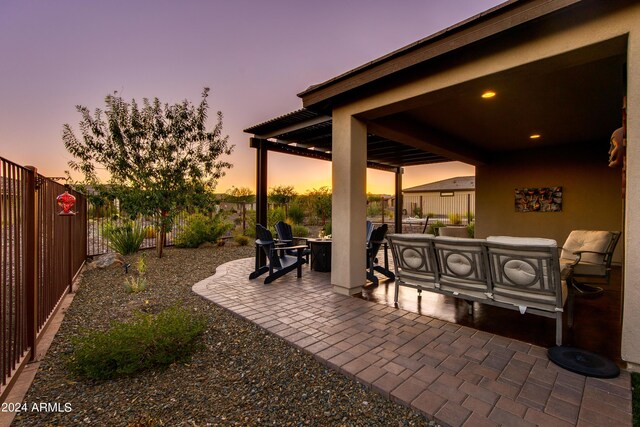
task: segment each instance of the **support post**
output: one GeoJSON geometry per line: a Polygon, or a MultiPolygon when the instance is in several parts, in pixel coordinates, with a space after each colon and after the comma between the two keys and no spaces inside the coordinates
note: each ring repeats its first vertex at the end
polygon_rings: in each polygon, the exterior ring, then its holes
{"type": "Polygon", "coordinates": [[[25,279],[26,287],[25,291],[26,303],[26,321],[27,345],[31,352],[30,357],[31,361],[35,360],[36,354],[37,331],[38,295],[37,291],[38,285],[38,274],[37,269],[39,264],[38,255],[37,235],[36,234],[38,218],[38,211],[36,203],[37,179],[37,169],[32,166],[27,166],[26,180],[25,203],[24,230],[26,243],[24,255],[26,260],[25,279]]]}
{"type": "MultiPolygon", "coordinates": [[[[264,140],[257,138],[251,138],[250,144],[252,148],[256,148],[256,223],[267,227],[267,181],[268,159],[268,151],[264,142],[264,140]]],[[[263,251],[258,251],[259,261],[260,266],[266,265],[266,257],[263,251]]]]}
{"type": "Polygon", "coordinates": [[[345,295],[350,295],[360,292],[366,283],[366,178],[367,156],[367,129],[365,124],[352,116],[348,111],[334,111],[333,115],[332,166],[332,262],[331,281],[334,292],[345,295]]]}
{"type": "Polygon", "coordinates": [[[395,233],[402,233],[402,218],[403,206],[402,183],[402,176],[405,169],[398,167],[395,172],[395,198],[396,202],[395,205],[395,215],[394,219],[395,223],[395,233]]]}

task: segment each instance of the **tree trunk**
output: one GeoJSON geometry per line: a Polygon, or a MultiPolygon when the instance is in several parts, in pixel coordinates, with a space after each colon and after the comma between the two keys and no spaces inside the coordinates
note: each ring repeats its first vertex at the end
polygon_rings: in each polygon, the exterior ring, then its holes
{"type": "Polygon", "coordinates": [[[165,245],[166,237],[166,224],[162,223],[159,231],[156,237],[156,250],[158,258],[161,258],[163,254],[163,249],[165,245]]]}
{"type": "Polygon", "coordinates": [[[242,219],[243,235],[247,234],[246,233],[246,206],[244,203],[242,206],[242,219]]]}

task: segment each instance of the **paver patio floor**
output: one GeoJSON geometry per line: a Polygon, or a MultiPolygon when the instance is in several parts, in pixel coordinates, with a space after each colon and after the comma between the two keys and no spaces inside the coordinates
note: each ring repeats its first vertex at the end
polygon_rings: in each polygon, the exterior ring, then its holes
{"type": "Polygon", "coordinates": [[[618,378],[611,379],[588,378],[565,370],[550,362],[544,348],[422,315],[353,297],[342,296],[332,292],[329,273],[318,273],[305,268],[299,280],[293,271],[269,285],[263,285],[263,277],[250,281],[248,277],[253,268],[254,259],[241,259],[219,266],[216,274],[194,285],[193,291],[222,307],[258,325],[313,355],[317,360],[355,379],[387,397],[404,405],[409,406],[444,425],[459,426],[520,425],[567,426],[632,426],[632,414],[630,373],[623,370],[618,378]]]}

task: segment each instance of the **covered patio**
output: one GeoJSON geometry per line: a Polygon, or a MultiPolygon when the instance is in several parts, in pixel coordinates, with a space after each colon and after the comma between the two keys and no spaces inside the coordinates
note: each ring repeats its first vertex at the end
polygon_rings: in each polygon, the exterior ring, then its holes
{"type": "MultiPolygon", "coordinates": [[[[476,237],[495,235],[550,237],[561,245],[573,229],[623,230],[623,237],[614,258],[620,273],[621,291],[607,309],[620,314],[622,338],[611,342],[629,368],[640,363],[637,269],[638,245],[630,238],[639,225],[629,213],[640,208],[640,175],[633,143],[639,129],[640,81],[640,33],[635,23],[640,21],[640,4],[632,2],[551,1],[511,1],[300,93],[304,109],[247,129],[257,150],[257,222],[266,222],[266,174],[268,150],[332,160],[333,190],[333,267],[330,281],[334,292],[345,296],[360,293],[365,282],[365,261],[361,250],[365,240],[363,224],[366,218],[366,167],[394,171],[398,201],[402,186],[402,167],[456,160],[476,166],[476,237]],[[563,188],[563,211],[550,213],[520,213],[514,209],[514,189],[551,186],[563,188]],[[613,131],[623,125],[622,105],[627,98],[627,190],[625,194],[622,170],[608,167],[609,140],[613,131]],[[493,91],[494,97],[481,96],[493,91]]],[[[395,212],[396,230],[402,216],[395,212]]]]}
{"type": "MultiPolygon", "coordinates": [[[[546,426],[597,425],[631,426],[631,388],[629,372],[623,370],[619,377],[612,379],[588,378],[559,368],[548,360],[546,349],[541,346],[445,321],[426,314],[387,305],[379,295],[377,302],[332,293],[329,274],[312,271],[306,268],[301,279],[289,273],[266,287],[261,280],[249,280],[248,275],[253,267],[253,259],[242,259],[219,266],[215,275],[193,285],[194,292],[239,316],[257,324],[302,350],[311,354],[319,361],[393,400],[420,412],[443,425],[460,426],[503,425],[542,425],[546,426]]],[[[385,284],[381,284],[377,290],[384,292],[385,284]]],[[[415,300],[415,291],[409,289],[411,295],[415,300]]]]}

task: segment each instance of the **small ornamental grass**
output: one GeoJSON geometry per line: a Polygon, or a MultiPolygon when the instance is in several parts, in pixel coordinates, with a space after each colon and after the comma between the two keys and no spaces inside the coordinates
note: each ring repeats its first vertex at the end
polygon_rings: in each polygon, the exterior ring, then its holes
{"type": "Polygon", "coordinates": [[[147,287],[148,283],[146,277],[146,259],[144,255],[141,255],[136,264],[138,275],[125,278],[124,286],[126,293],[138,293],[144,291],[147,287]]]}
{"type": "Polygon", "coordinates": [[[173,363],[187,360],[196,348],[200,347],[199,338],[206,328],[206,318],[179,307],[173,307],[163,311],[156,315],[137,313],[131,322],[114,322],[108,331],[95,331],[73,339],[73,353],[69,361],[70,369],[80,376],[92,379],[102,380],[131,375],[150,368],[167,366],[173,363]]]}

